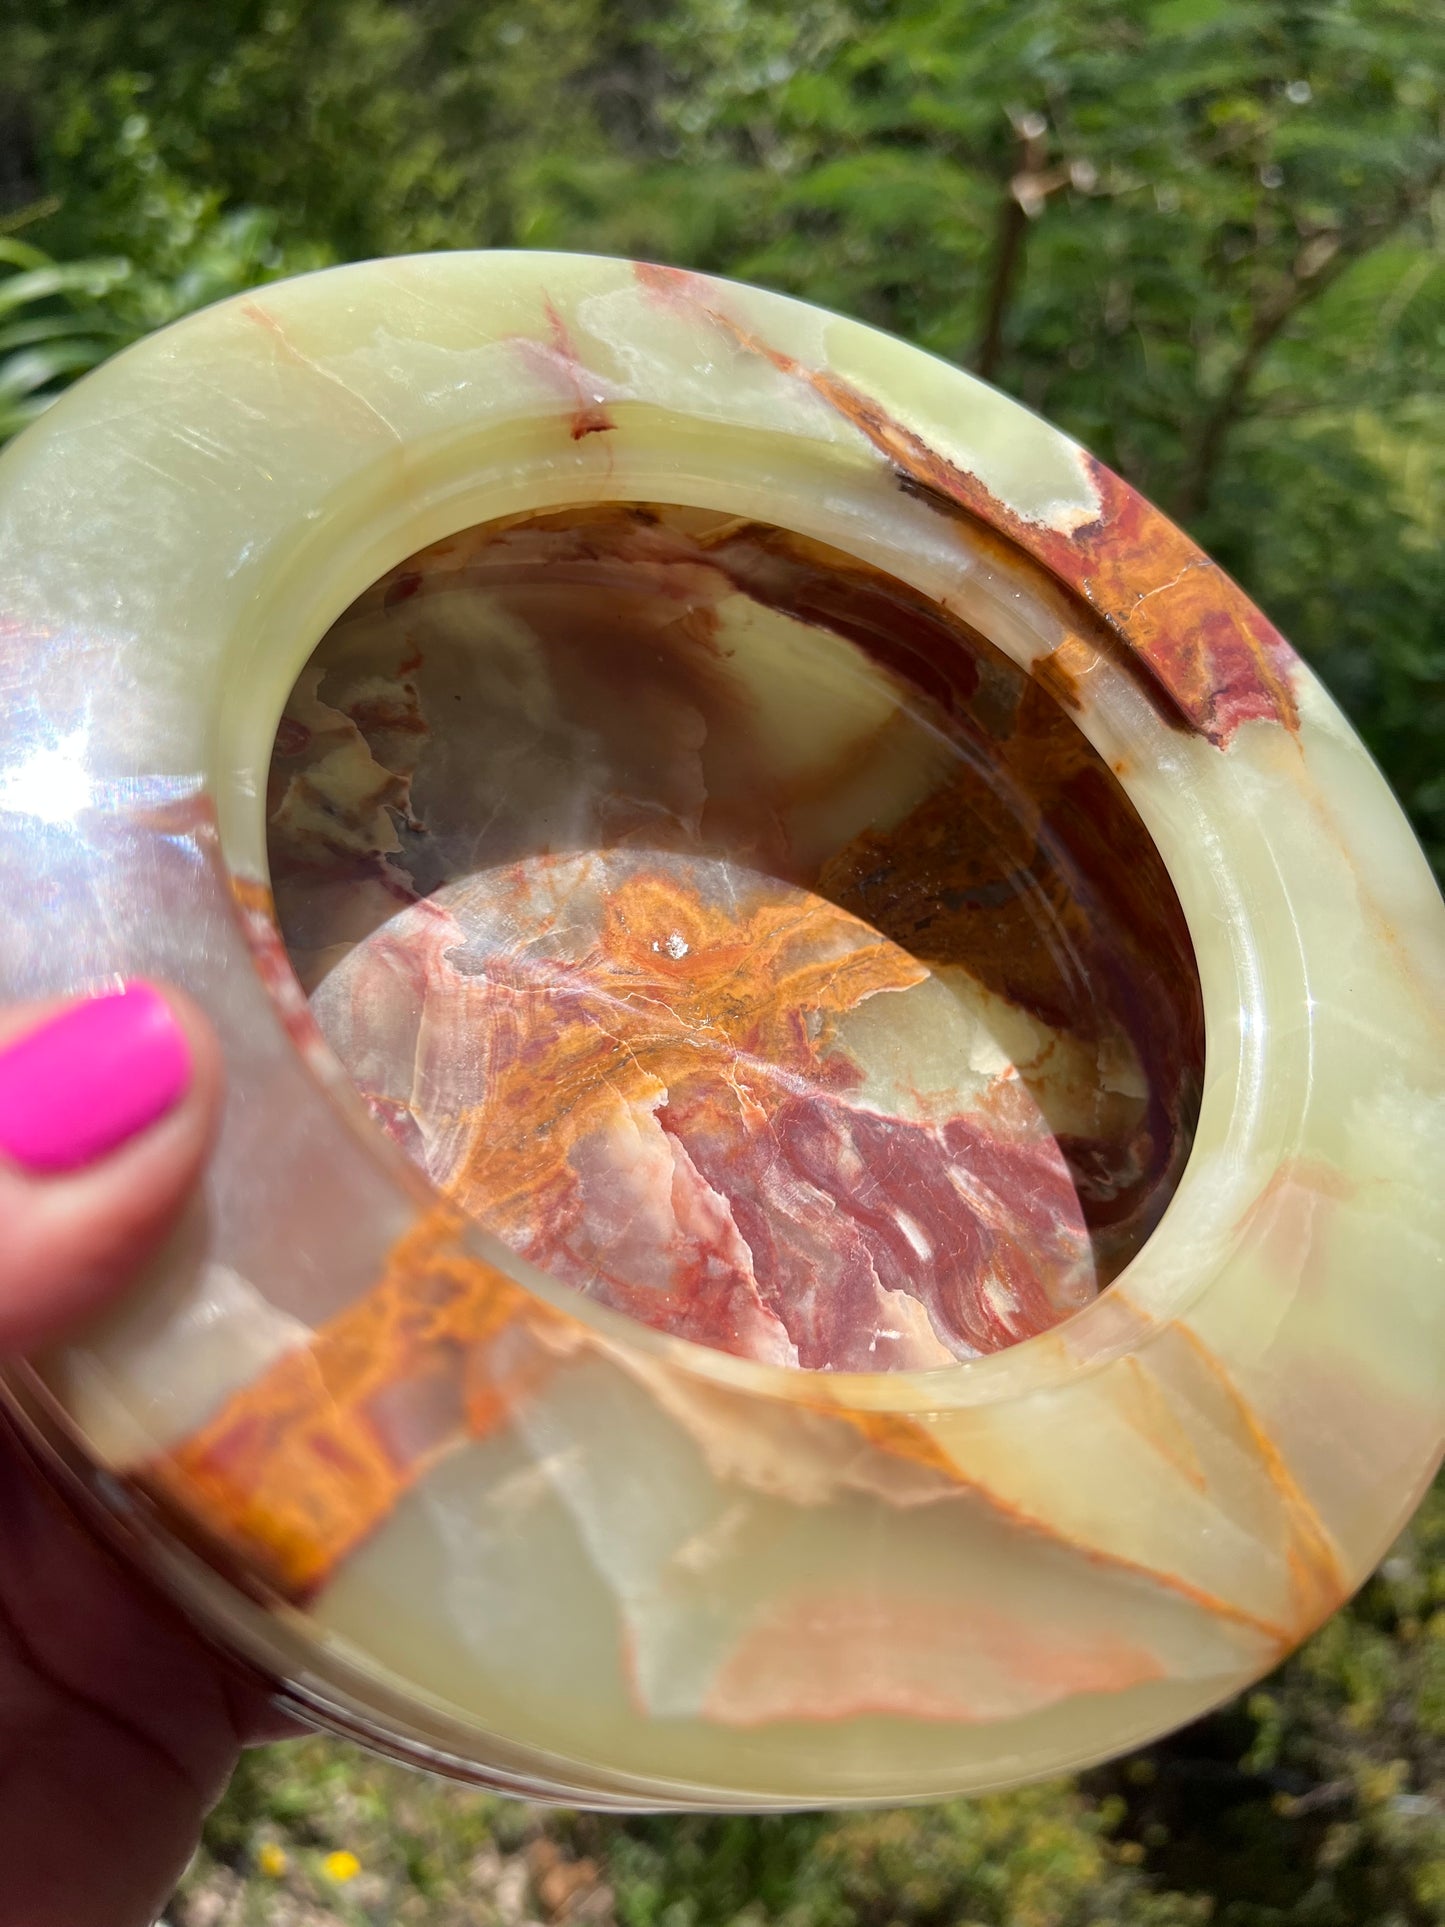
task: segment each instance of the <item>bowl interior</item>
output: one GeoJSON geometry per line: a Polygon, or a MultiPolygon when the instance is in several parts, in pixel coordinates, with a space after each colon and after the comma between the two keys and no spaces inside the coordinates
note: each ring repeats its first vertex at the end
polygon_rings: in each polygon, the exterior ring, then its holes
{"type": "Polygon", "coordinates": [[[967,623],[876,568],[779,527],[709,510],[612,502],[493,521],[438,542],[374,583],[329,630],[297,679],[275,738],[267,795],[269,861],[281,932],[322,1029],[377,1120],[449,1195],[533,1263],[647,1324],[748,1357],[808,1369],[922,1369],[999,1349],[1060,1322],[1105,1288],[1146,1240],[1179,1180],[1197,1117],[1204,1048],[1199,982],[1183,917],[1162,860],[1120,785],[1069,714],[1070,690],[1029,675],[967,623]]]}

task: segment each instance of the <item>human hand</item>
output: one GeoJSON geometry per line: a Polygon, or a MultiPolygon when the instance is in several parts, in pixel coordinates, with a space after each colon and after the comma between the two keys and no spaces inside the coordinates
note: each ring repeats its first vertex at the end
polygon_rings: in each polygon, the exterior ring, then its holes
{"type": "MultiPolygon", "coordinates": [[[[22,1447],[0,1426],[0,1927],[150,1927],[167,1902],[242,1746],[284,1731],[261,1691],[240,1679],[198,1641],[177,1612],[88,1538],[32,1470],[22,1447]]],[[[221,1088],[220,1053],[201,1015],[181,997],[135,984],[121,992],[73,1003],[0,1009],[0,1357],[31,1352],[122,1291],[177,1217],[209,1154],[221,1088]]]]}

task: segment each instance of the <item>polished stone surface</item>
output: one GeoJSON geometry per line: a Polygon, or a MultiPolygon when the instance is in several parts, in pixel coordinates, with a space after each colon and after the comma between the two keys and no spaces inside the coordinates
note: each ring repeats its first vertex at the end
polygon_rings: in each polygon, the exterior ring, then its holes
{"type": "Polygon", "coordinates": [[[998,1785],[1101,1758],[1196,1716],[1266,1672],[1366,1577],[1433,1473],[1445,1438],[1445,908],[1395,803],[1331,699],[1221,571],[1094,459],[1012,402],[900,343],[773,295],[619,261],[461,254],[348,268],[267,289],[173,327],[82,382],[0,458],[0,995],[38,998],[126,975],[175,978],[206,1006],[228,1058],[227,1116],[204,1199],[136,1298],[29,1371],[6,1370],[6,1398],[94,1481],[94,1504],[192,1613],[334,1726],[494,1785],[602,1804],[748,1806],[920,1797],[998,1785]],[[445,544],[506,517],[534,558],[516,581],[467,587],[448,669],[445,544]],[[947,1364],[841,1369],[890,1291],[947,1364]],[[556,542],[604,503],[627,550],[589,594],[556,542]],[[452,1014],[493,980],[537,1021],[509,1031],[488,1001],[465,1065],[452,1014]],[[807,1242],[857,1290],[863,1317],[815,1317],[807,1242]],[[1038,1160],[1041,1227],[1019,1185],[983,1182],[993,1147],[1038,1160]],[[487,1094],[518,1077],[555,1148],[508,1127],[487,1094]],[[692,1344],[673,1321],[736,1304],[747,1342],[692,1344]],[[767,1029],[762,1049],[712,1048],[698,1017],[767,1029]],[[634,1242],[616,1209],[624,1177],[660,1234],[634,1242]],[[406,603],[428,604],[423,662],[405,669],[406,603]],[[789,1126],[779,1168],[763,1157],[762,1113],[789,1126]],[[894,1180],[879,1142],[903,1143],[922,1179],[894,1180]],[[701,520],[638,525],[646,503],[683,505],[701,520]],[[971,1261],[987,1245],[1008,1281],[997,1296],[971,1261]],[[305,678],[320,640],[356,658],[305,678]],[[939,1186],[967,1189],[945,1238],[939,1186]]]}
{"type": "Polygon", "coordinates": [[[268,789],[271,871],[281,926],[322,1030],[386,1130],[460,1206],[538,1266],[659,1329],[771,1363],[841,1370],[936,1367],[1026,1338],[1076,1311],[1129,1260],[1160,1216],[1188,1151],[1202,1071],[1202,1019],[1189,939],[1163,864],[1119,785],[1047,687],[896,581],[767,526],[675,509],[599,506],[472,531],[406,560],[348,610],[303,671],[279,727],[268,789]]]}

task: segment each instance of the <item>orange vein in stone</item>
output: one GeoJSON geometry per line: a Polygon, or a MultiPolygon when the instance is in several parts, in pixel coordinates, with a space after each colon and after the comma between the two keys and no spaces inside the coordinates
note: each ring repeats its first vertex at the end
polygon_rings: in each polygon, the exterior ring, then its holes
{"type": "Polygon", "coordinates": [[[1323,1619],[1346,1595],[1348,1587],[1340,1568],[1339,1559],[1311,1501],[1305,1495],[1279,1449],[1214,1352],[1196,1332],[1181,1321],[1174,1329],[1226,1395],[1255,1456],[1282,1500],[1297,1546],[1290,1548],[1308,1562],[1309,1577],[1314,1596],[1302,1602],[1302,1610],[1323,1619]]]}
{"type": "Polygon", "coordinates": [[[1002,1496],[933,1443],[923,1422],[896,1415],[852,1411],[817,1400],[811,1409],[846,1420],[882,1451],[939,1469],[962,1489],[967,1490],[1010,1525],[1035,1534],[1097,1566],[1129,1573],[1175,1594],[1217,1618],[1257,1632],[1286,1650],[1299,1636],[1283,1625],[1229,1602],[1174,1573],[1083,1542],[1040,1515],[1002,1496]],[[916,1445],[906,1437],[910,1427],[920,1436],[916,1445]]]}

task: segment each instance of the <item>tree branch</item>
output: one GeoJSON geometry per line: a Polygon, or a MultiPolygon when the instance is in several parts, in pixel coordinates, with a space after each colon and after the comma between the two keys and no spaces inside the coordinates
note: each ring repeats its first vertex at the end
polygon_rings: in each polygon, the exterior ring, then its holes
{"type": "Polygon", "coordinates": [[[1229,437],[1246,412],[1249,395],[1260,366],[1283,329],[1351,266],[1392,236],[1426,205],[1445,173],[1439,165],[1426,176],[1403,187],[1388,213],[1363,221],[1348,234],[1317,234],[1305,240],[1290,268],[1287,280],[1256,309],[1246,341],[1211,407],[1205,413],[1196,436],[1190,464],[1177,500],[1177,512],[1186,523],[1209,508],[1229,437]]]}
{"type": "Polygon", "coordinates": [[[1001,199],[996,230],[994,255],[983,328],[974,360],[977,373],[987,381],[993,378],[1001,358],[1006,317],[1021,260],[1028,218],[1016,196],[1010,191],[1001,199]]]}
{"type": "Polygon", "coordinates": [[[973,359],[976,372],[985,379],[993,379],[1002,357],[1007,314],[1021,268],[1027,224],[1040,212],[1049,191],[1068,177],[1061,173],[1057,182],[1043,172],[1047,151],[1047,123],[1041,114],[1031,112],[1014,120],[1021,148],[1020,163],[1000,199],[995,234],[993,260],[979,344],[973,359]]]}

